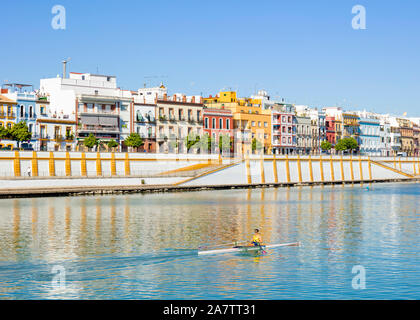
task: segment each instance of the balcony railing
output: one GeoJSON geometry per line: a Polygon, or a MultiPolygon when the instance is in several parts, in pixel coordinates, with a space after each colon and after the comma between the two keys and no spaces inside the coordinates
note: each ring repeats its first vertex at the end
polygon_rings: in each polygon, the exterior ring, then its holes
{"type": "Polygon", "coordinates": [[[85,125],[80,128],[79,127],[79,131],[101,132],[119,132],[119,128],[115,126],[101,126],[89,125],[85,125]]]}
{"type": "Polygon", "coordinates": [[[96,114],[101,115],[113,116],[117,117],[120,115],[114,110],[115,111],[99,110],[84,110],[80,112],[80,115],[92,115],[96,114]]]}

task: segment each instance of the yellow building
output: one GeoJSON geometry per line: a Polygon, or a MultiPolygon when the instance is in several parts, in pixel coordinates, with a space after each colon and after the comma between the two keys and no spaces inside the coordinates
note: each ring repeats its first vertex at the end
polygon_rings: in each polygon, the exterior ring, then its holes
{"type": "Polygon", "coordinates": [[[258,153],[259,150],[252,151],[252,140],[255,139],[263,146],[264,153],[271,153],[272,146],[271,143],[271,110],[262,110],[262,99],[242,98],[237,98],[235,91],[227,91],[225,92],[221,92],[215,97],[204,98],[204,104],[206,107],[217,108],[224,108],[229,109],[233,112],[234,128],[235,130],[245,133],[245,138],[247,137],[246,132],[250,130],[251,136],[248,143],[242,143],[242,150],[238,150],[240,153],[245,154],[258,153]]]}
{"type": "MultiPolygon", "coordinates": [[[[17,103],[14,101],[2,95],[0,95],[0,126],[6,127],[10,129],[13,125],[15,123],[16,115],[17,103]]],[[[0,140],[0,148],[6,147],[13,148],[14,146],[14,142],[10,140],[4,139],[5,140],[0,140]]]]}

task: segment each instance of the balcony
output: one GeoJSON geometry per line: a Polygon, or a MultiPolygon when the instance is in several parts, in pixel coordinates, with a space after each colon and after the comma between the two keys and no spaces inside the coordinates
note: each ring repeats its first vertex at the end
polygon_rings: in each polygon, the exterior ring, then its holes
{"type": "Polygon", "coordinates": [[[135,120],[135,122],[140,123],[156,123],[156,119],[153,117],[144,117],[140,115],[138,115],[135,120]]]}
{"type": "Polygon", "coordinates": [[[87,111],[89,110],[85,110],[79,113],[82,116],[86,116],[99,115],[97,116],[103,115],[115,117],[119,117],[119,114],[114,110],[115,111],[109,110],[111,111],[103,110],[93,110],[87,111]]]}
{"type": "Polygon", "coordinates": [[[56,142],[62,142],[64,141],[64,137],[62,135],[58,134],[55,134],[53,140],[56,142]]]}
{"type": "Polygon", "coordinates": [[[13,113],[7,113],[6,117],[8,118],[6,119],[15,119],[16,118],[16,114],[12,112],[13,113]]]}
{"type": "Polygon", "coordinates": [[[106,126],[88,125],[82,125],[80,129],[79,127],[79,132],[100,132],[115,133],[119,133],[119,128],[115,126],[106,126]]]}

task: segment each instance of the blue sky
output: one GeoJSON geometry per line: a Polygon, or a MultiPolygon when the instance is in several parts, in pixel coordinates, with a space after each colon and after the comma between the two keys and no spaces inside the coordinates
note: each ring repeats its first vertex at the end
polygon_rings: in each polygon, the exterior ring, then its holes
{"type": "Polygon", "coordinates": [[[420,1],[331,0],[259,1],[234,0],[218,1],[162,1],[87,1],[71,0],[39,1],[25,0],[2,2],[0,20],[2,49],[0,53],[0,81],[32,83],[37,88],[41,77],[54,77],[61,72],[61,59],[71,56],[70,71],[116,75],[120,88],[134,90],[146,83],[156,86],[162,79],[171,93],[214,95],[221,89],[237,90],[240,96],[249,96],[257,89],[266,89],[272,97],[281,97],[290,102],[315,106],[341,105],[348,109],[365,109],[383,113],[401,114],[406,111],[409,116],[420,116],[420,1]],[[367,30],[352,30],[352,7],[358,4],[365,6],[367,13],[367,30]],[[52,7],[58,3],[66,8],[66,30],[55,30],[51,27],[52,7]]]}

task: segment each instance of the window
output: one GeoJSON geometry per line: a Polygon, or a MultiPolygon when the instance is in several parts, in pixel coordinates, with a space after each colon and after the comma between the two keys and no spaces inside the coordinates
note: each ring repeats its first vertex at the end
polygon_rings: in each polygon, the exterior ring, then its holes
{"type": "Polygon", "coordinates": [[[258,122],[258,127],[261,127],[261,121],[258,122]]]}
{"type": "Polygon", "coordinates": [[[268,123],[266,122],[264,122],[264,127],[267,128],[268,127],[268,123]]]}
{"type": "Polygon", "coordinates": [[[212,128],[215,129],[216,127],[216,120],[214,117],[212,120],[212,128]]]}
{"type": "Polygon", "coordinates": [[[20,117],[23,118],[24,116],[24,107],[22,104],[20,107],[20,117]]]}
{"type": "Polygon", "coordinates": [[[252,127],[255,127],[255,121],[252,121],[252,125],[251,123],[252,127]]]}
{"type": "Polygon", "coordinates": [[[33,106],[29,106],[29,117],[32,118],[33,116],[33,106]]]}
{"type": "Polygon", "coordinates": [[[209,126],[209,120],[207,116],[205,119],[205,128],[208,128],[209,126]]]}
{"type": "Polygon", "coordinates": [[[223,119],[221,118],[219,118],[219,129],[223,129],[223,119]]]}
{"type": "Polygon", "coordinates": [[[230,129],[230,119],[226,119],[226,129],[230,129]]]}

